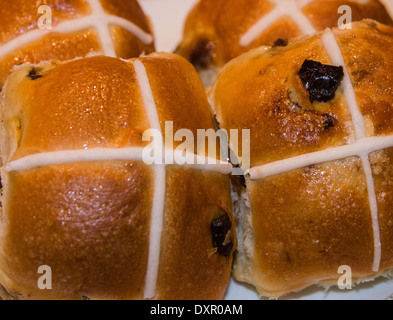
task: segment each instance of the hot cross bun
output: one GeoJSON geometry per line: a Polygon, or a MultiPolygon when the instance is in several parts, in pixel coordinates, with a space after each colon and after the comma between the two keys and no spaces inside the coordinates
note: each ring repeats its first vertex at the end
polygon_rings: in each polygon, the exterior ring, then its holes
{"type": "Polygon", "coordinates": [[[236,247],[235,224],[233,220],[229,178],[232,166],[222,161],[215,165],[196,163],[177,164],[168,162],[148,164],[143,155],[150,142],[143,138],[147,129],[156,129],[166,138],[166,122],[172,122],[174,130],[185,128],[197,136],[197,130],[215,128],[203,86],[192,64],[180,57],[172,54],[161,53],[130,60],[98,56],[64,62],[52,61],[19,67],[8,79],[2,91],[1,104],[1,173],[2,189],[0,223],[0,294],[3,298],[38,299],[221,299],[227,287],[231,271],[233,253],[236,247]],[[50,267],[52,289],[39,287],[39,270],[41,266],[50,267]]]}
{"type": "MultiPolygon", "coordinates": [[[[251,49],[264,45],[283,45],[289,39],[323,30],[329,27],[337,27],[344,14],[352,21],[357,21],[367,18],[373,19],[385,24],[393,24],[391,18],[382,1],[376,0],[239,0],[199,0],[188,16],[185,24],[183,38],[176,52],[192,62],[199,71],[206,86],[211,85],[214,81],[216,73],[230,60],[251,49]]],[[[383,1],[388,5],[393,9],[392,4],[387,1],[383,1]]],[[[342,22],[349,23],[348,19],[344,18],[342,22]]]]}
{"type": "Polygon", "coordinates": [[[393,62],[390,55],[393,44],[393,28],[370,20],[353,23],[351,30],[330,29],[291,40],[285,46],[257,48],[233,60],[223,68],[210,92],[210,101],[221,128],[230,129],[250,128],[250,167],[246,172],[246,185],[235,184],[234,203],[238,226],[237,232],[239,244],[234,267],[234,278],[254,284],[261,295],[276,298],[293,291],[298,291],[313,284],[336,285],[342,275],[338,271],[343,266],[350,266],[352,284],[387,274],[393,267],[393,186],[393,91],[393,62]]]}

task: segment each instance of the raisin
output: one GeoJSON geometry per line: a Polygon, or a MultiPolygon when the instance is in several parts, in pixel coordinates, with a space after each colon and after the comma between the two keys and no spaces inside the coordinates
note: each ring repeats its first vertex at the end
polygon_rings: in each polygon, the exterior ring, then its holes
{"type": "Polygon", "coordinates": [[[310,60],[305,60],[298,74],[303,84],[309,93],[309,98],[311,103],[315,101],[322,102],[327,102],[334,99],[336,90],[337,90],[344,76],[343,67],[341,66],[337,66],[325,65],[319,62],[310,60]]]}
{"type": "Polygon", "coordinates": [[[235,176],[237,179],[239,183],[242,187],[246,188],[246,180],[244,175],[239,175],[235,176]]]}
{"type": "Polygon", "coordinates": [[[332,126],[333,128],[335,124],[335,118],[329,114],[322,114],[323,118],[323,126],[325,130],[329,130],[332,126]]]}
{"type": "Polygon", "coordinates": [[[288,45],[288,41],[287,39],[283,39],[279,38],[274,42],[273,47],[284,47],[288,45]]]}
{"type": "Polygon", "coordinates": [[[205,69],[213,62],[213,58],[215,54],[215,45],[213,41],[207,39],[203,39],[198,42],[190,56],[190,61],[194,66],[199,67],[203,69],[205,69]]]}
{"type": "Polygon", "coordinates": [[[37,71],[37,69],[33,68],[32,68],[29,73],[28,76],[31,80],[35,80],[43,77],[43,76],[38,74],[37,71]]]}
{"type": "Polygon", "coordinates": [[[211,224],[212,239],[213,247],[217,249],[218,254],[228,257],[230,256],[233,248],[233,243],[232,238],[228,238],[228,233],[230,233],[232,225],[228,214],[224,214],[217,218],[212,221],[211,224]]]}

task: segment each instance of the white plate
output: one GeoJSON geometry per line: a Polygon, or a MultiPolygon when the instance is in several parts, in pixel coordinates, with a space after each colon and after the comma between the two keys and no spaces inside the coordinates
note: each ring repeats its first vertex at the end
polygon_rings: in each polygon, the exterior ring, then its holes
{"type": "MultiPolygon", "coordinates": [[[[156,47],[157,51],[173,52],[182,38],[183,25],[187,14],[197,0],[139,0],[139,1],[145,12],[150,18],[153,25],[154,31],[156,38],[156,47]]],[[[375,281],[359,285],[350,290],[341,290],[334,288],[328,290],[315,286],[298,293],[286,296],[285,299],[310,300],[380,300],[386,299],[393,294],[393,279],[380,278],[375,281]]],[[[253,287],[231,280],[225,299],[228,300],[253,300],[260,299],[253,287]]]]}

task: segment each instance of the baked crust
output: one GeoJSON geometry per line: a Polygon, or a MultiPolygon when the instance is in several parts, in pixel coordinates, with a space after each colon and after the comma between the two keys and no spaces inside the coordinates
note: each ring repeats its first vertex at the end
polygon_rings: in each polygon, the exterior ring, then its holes
{"type": "Polygon", "coordinates": [[[392,223],[393,219],[393,214],[391,208],[391,204],[393,200],[392,173],[392,167],[391,167],[393,156],[393,149],[389,148],[382,151],[372,153],[370,156],[370,160],[373,171],[374,181],[378,200],[379,220],[381,238],[382,248],[381,270],[385,270],[393,266],[393,227],[392,223]]]}
{"type": "MultiPolygon", "coordinates": [[[[277,39],[290,39],[304,34],[298,24],[291,18],[284,15],[268,26],[249,44],[242,46],[240,42],[241,37],[255,24],[263,17],[268,15],[276,7],[272,1],[264,0],[220,0],[214,1],[200,0],[188,15],[184,30],[183,39],[176,52],[192,62],[200,69],[213,68],[221,68],[230,60],[254,48],[264,45],[273,45],[277,39]]],[[[393,24],[391,18],[381,3],[377,0],[373,0],[364,2],[336,0],[316,0],[305,3],[307,4],[299,10],[305,15],[316,31],[321,31],[328,27],[337,27],[338,20],[343,14],[338,13],[338,8],[343,5],[351,6],[352,14],[352,21],[359,21],[366,18],[373,19],[385,24],[393,24]]]]}
{"type": "MultiPolygon", "coordinates": [[[[232,208],[229,186],[229,177],[221,174],[204,173],[199,171],[168,166],[167,171],[167,192],[168,198],[166,202],[165,219],[165,234],[162,239],[161,262],[158,284],[158,299],[170,300],[183,299],[190,300],[221,299],[225,294],[228,280],[231,273],[231,260],[217,253],[217,248],[212,248],[211,237],[211,226],[210,222],[225,214],[231,214],[232,208]],[[181,284],[192,284],[192,289],[187,285],[181,284]],[[174,197],[168,196],[171,194],[178,195],[174,197]],[[178,276],[181,275],[181,282],[178,276]]],[[[232,236],[235,241],[233,228],[232,236]]],[[[233,227],[236,222],[232,221],[233,227]]]]}
{"type": "MultiPolygon", "coordinates": [[[[1,13],[3,17],[0,22],[2,31],[0,38],[1,40],[1,46],[30,30],[34,28],[38,28],[38,16],[39,18],[37,3],[31,1],[29,2],[21,0],[17,0],[9,3],[1,8],[1,13]]],[[[66,20],[70,20],[79,18],[89,14],[91,10],[86,1],[80,0],[71,0],[67,1],[61,0],[56,0],[52,2],[53,9],[52,12],[52,25],[55,26],[66,20]]]]}
{"type": "Polygon", "coordinates": [[[391,195],[391,147],[393,143],[390,112],[393,101],[390,87],[393,64],[385,50],[393,45],[393,28],[370,20],[353,23],[351,31],[335,29],[291,40],[285,47],[261,47],[234,59],[223,68],[210,92],[210,102],[222,129],[251,129],[251,167],[242,196],[244,218],[240,226],[242,237],[234,269],[235,278],[255,285],[261,295],[276,298],[292,291],[298,291],[313,284],[336,285],[339,277],[338,268],[343,265],[350,265],[354,282],[360,282],[380,275],[393,266],[392,260],[391,195]],[[300,79],[299,71],[306,59],[337,67],[331,60],[332,45],[327,49],[326,36],[331,31],[342,54],[347,72],[344,79],[346,87],[352,85],[358,111],[351,110],[353,104],[344,93],[343,84],[336,90],[334,98],[326,102],[310,101],[310,94],[300,79]],[[337,160],[322,160],[342,147],[347,148],[356,142],[359,150],[351,156],[338,156],[337,160]],[[367,152],[367,139],[377,137],[388,142],[376,152],[367,152]],[[333,120],[326,123],[315,120],[324,115],[329,115],[333,120]],[[380,264],[375,271],[375,260],[381,243],[380,264]],[[301,165],[303,159],[311,154],[314,160],[307,165],[301,165]],[[300,164],[296,169],[287,169],[297,160],[300,164]],[[356,127],[364,122],[363,133],[356,127]],[[261,176],[253,176],[257,166],[261,176]],[[267,173],[274,163],[276,171],[267,173]],[[361,119],[356,118],[356,111],[361,119]]]}
{"type": "Polygon", "coordinates": [[[0,261],[0,274],[2,286],[16,299],[143,299],[144,277],[147,265],[151,203],[153,194],[154,176],[151,169],[142,163],[115,162],[107,163],[80,163],[47,167],[28,171],[11,173],[7,178],[8,186],[3,203],[3,223],[1,229],[5,233],[1,240],[2,253],[0,261]],[[36,271],[43,265],[51,266],[53,286],[51,290],[42,290],[36,285],[40,276],[36,271]]]}
{"type": "MultiPolygon", "coordinates": [[[[299,39],[292,41],[285,47],[261,47],[243,55],[229,63],[218,76],[213,88],[214,94],[211,100],[217,120],[223,128],[250,129],[252,142],[258,139],[258,143],[251,143],[251,167],[327,148],[344,144],[350,141],[354,135],[351,125],[351,119],[342,89],[336,90],[336,98],[326,103],[310,103],[308,93],[297,74],[306,59],[329,63],[329,58],[323,47],[321,39],[317,36],[313,36],[306,39],[299,39]],[[334,120],[335,126],[326,128],[324,120],[330,116],[334,120]],[[285,63],[277,63],[278,59],[285,63]],[[275,80],[272,82],[272,74],[275,80]]],[[[241,157],[242,147],[239,147],[241,157]]]]}
{"type": "Polygon", "coordinates": [[[320,282],[336,284],[339,277],[338,268],[344,265],[351,266],[353,280],[368,276],[372,271],[374,243],[370,209],[368,201],[367,187],[361,161],[355,158],[305,168],[256,181],[250,181],[247,186],[252,212],[252,219],[255,243],[251,266],[252,272],[250,278],[251,282],[257,285],[260,293],[267,296],[276,297],[289,292],[299,290],[320,282]]]}
{"type": "Polygon", "coordinates": [[[215,128],[201,81],[191,64],[181,57],[170,54],[161,53],[127,61],[103,56],[98,56],[64,62],[51,61],[32,66],[22,66],[9,77],[2,93],[2,207],[0,230],[0,283],[4,290],[0,295],[4,298],[35,299],[144,299],[144,294],[149,250],[152,209],[157,188],[166,188],[163,209],[163,228],[155,299],[222,299],[228,284],[232,261],[232,253],[236,247],[235,224],[231,216],[230,182],[227,174],[177,165],[166,166],[165,186],[156,184],[155,168],[137,160],[99,160],[35,166],[24,170],[6,170],[7,164],[24,157],[41,155],[55,151],[78,150],[82,152],[97,148],[136,148],[146,146],[142,139],[143,132],[150,127],[139,81],[136,77],[134,63],[141,62],[145,67],[156,104],[160,123],[164,127],[165,121],[174,121],[174,128],[215,128]],[[228,234],[234,244],[229,256],[220,255],[212,242],[211,221],[225,214],[233,222],[228,234]],[[42,265],[49,265],[53,272],[53,290],[39,290],[37,268],[42,265]]]}
{"type": "MultiPolygon", "coordinates": [[[[5,46],[12,41],[21,41],[8,52],[0,57],[0,87],[2,87],[13,66],[28,63],[37,63],[41,61],[56,59],[65,61],[79,57],[83,57],[92,52],[104,53],[106,44],[102,44],[98,35],[98,31],[94,26],[93,18],[91,18],[91,25],[84,27],[77,31],[70,32],[66,30],[58,29],[60,24],[69,21],[76,21],[92,14],[92,9],[87,1],[75,0],[56,0],[48,4],[52,10],[52,31],[48,34],[46,30],[42,30],[42,36],[37,39],[33,37],[31,41],[22,40],[22,36],[34,31],[39,32],[38,22],[40,17],[37,11],[39,7],[36,2],[17,0],[0,7],[0,14],[3,18],[0,24],[1,29],[0,42],[1,46],[5,46]]],[[[150,53],[154,51],[154,43],[144,43],[135,35],[122,28],[111,25],[109,27],[115,53],[118,57],[125,58],[137,57],[142,53],[150,53]]],[[[151,34],[151,28],[148,20],[136,0],[107,0],[100,2],[105,13],[123,18],[133,23],[143,31],[151,34]]]]}

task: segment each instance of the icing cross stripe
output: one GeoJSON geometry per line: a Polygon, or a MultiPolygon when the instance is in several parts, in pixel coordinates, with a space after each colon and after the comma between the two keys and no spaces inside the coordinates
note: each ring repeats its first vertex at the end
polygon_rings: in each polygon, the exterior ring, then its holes
{"type": "Polygon", "coordinates": [[[115,47],[109,29],[110,25],[115,25],[121,27],[134,35],[145,44],[151,44],[153,41],[153,37],[151,34],[147,33],[131,21],[114,15],[107,14],[99,0],[86,0],[93,12],[89,15],[78,19],[62,22],[52,29],[48,30],[35,29],[27,32],[19,36],[0,47],[0,57],[3,57],[18,49],[22,46],[27,45],[40,39],[49,34],[53,33],[66,34],[81,31],[93,27],[96,29],[103,52],[106,56],[116,57],[115,47]]]}
{"type": "Polygon", "coordinates": [[[246,47],[250,45],[253,41],[257,39],[260,34],[276,22],[281,18],[288,16],[297,24],[302,32],[306,34],[310,34],[316,32],[316,30],[306,16],[302,13],[301,8],[305,6],[311,2],[310,0],[302,0],[298,1],[292,0],[271,0],[269,1],[276,5],[274,9],[264,16],[251,27],[240,39],[240,44],[242,47],[246,47]]]}
{"type": "MultiPolygon", "coordinates": [[[[270,0],[271,3],[275,5],[274,9],[262,17],[245,33],[241,37],[239,43],[242,47],[247,47],[261,35],[264,31],[275,23],[280,19],[284,17],[288,17],[295,22],[303,34],[311,34],[317,31],[307,17],[301,10],[315,0],[270,0]]],[[[380,0],[392,17],[393,19],[393,4],[391,0],[380,0]]],[[[369,0],[350,0],[361,4],[365,4],[369,2],[369,0]]]]}

